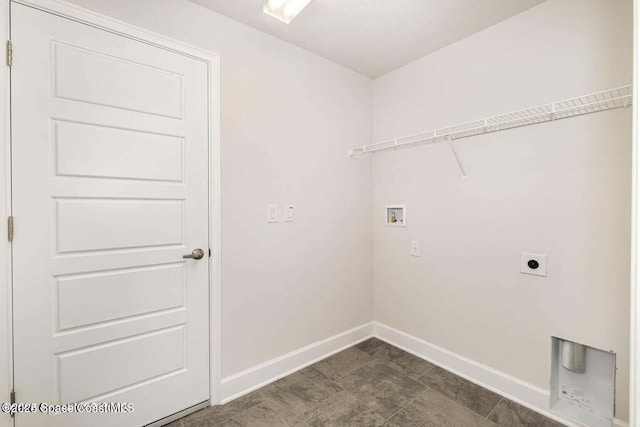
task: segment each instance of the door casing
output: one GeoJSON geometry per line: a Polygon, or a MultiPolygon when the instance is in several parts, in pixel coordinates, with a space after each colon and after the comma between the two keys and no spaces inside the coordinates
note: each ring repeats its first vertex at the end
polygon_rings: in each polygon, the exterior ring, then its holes
{"type": "MultiPolygon", "coordinates": [[[[10,147],[9,70],[5,62],[0,67],[0,167],[0,222],[0,312],[0,385],[0,402],[10,402],[9,394],[13,386],[13,376],[12,327],[11,320],[12,316],[11,263],[11,245],[8,241],[6,221],[11,211],[11,193],[10,189],[11,177],[10,147]]],[[[0,32],[4,40],[8,40],[9,32],[9,0],[2,0],[0,7],[0,32]]],[[[12,425],[12,419],[4,413],[0,413],[0,427],[8,427],[12,425]]]]}
{"type": "MultiPolygon", "coordinates": [[[[219,388],[221,377],[220,351],[221,331],[221,243],[220,128],[220,59],[219,55],[142,29],[58,0],[13,0],[19,3],[111,32],[135,40],[187,55],[205,62],[208,68],[208,128],[209,164],[208,179],[209,183],[209,246],[211,250],[209,286],[210,292],[209,312],[210,324],[210,404],[220,404],[219,388]]],[[[11,255],[11,245],[8,241],[6,222],[11,212],[11,180],[10,69],[6,64],[0,64],[0,150],[0,195],[0,240],[0,318],[0,402],[9,402],[9,391],[15,388],[20,402],[19,384],[13,384],[12,318],[11,255]]],[[[0,0],[0,34],[4,34],[3,45],[10,35],[9,13],[11,0],[0,0]]],[[[12,426],[12,419],[5,414],[0,414],[0,427],[12,426]]],[[[14,60],[18,60],[20,47],[14,46],[14,60]]]]}

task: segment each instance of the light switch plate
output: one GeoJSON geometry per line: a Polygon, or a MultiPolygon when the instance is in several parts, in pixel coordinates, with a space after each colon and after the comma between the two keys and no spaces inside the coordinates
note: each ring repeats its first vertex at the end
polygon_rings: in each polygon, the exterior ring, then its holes
{"type": "Polygon", "coordinates": [[[292,205],[285,205],[284,210],[285,208],[285,222],[293,222],[295,217],[294,212],[294,206],[292,205]]]}
{"type": "Polygon", "coordinates": [[[411,256],[418,257],[422,256],[421,255],[420,246],[420,241],[414,240],[412,240],[411,243],[411,256]]]}
{"type": "Polygon", "coordinates": [[[541,276],[546,277],[547,273],[547,256],[543,254],[528,253],[524,252],[521,255],[521,273],[541,276]]]}
{"type": "Polygon", "coordinates": [[[278,208],[277,204],[268,204],[267,207],[267,222],[270,223],[277,223],[278,221],[278,208]]]}

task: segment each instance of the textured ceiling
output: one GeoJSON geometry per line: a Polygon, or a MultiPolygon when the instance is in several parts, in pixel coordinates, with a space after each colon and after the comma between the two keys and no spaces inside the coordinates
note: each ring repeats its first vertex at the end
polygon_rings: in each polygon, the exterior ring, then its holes
{"type": "Polygon", "coordinates": [[[267,0],[190,0],[216,12],[265,32],[366,75],[375,78],[545,1],[543,0],[314,0],[288,25],[281,22],[263,13],[262,9],[267,0]]]}

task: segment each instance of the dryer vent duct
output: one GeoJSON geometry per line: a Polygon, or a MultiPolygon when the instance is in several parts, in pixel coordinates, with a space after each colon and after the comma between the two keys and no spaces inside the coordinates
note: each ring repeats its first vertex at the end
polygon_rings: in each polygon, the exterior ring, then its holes
{"type": "Polygon", "coordinates": [[[562,366],[572,372],[581,374],[586,372],[586,346],[575,342],[567,341],[562,341],[561,360],[562,366]]]}

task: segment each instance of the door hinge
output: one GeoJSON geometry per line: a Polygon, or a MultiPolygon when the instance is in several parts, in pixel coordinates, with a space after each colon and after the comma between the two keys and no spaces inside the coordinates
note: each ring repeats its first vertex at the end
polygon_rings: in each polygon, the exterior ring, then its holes
{"type": "Polygon", "coordinates": [[[8,219],[8,241],[11,242],[13,241],[14,235],[14,220],[13,216],[9,216],[8,219]]]}
{"type": "Polygon", "coordinates": [[[9,67],[13,66],[12,65],[13,50],[12,46],[12,42],[11,40],[7,40],[6,47],[6,62],[9,67]]]}

